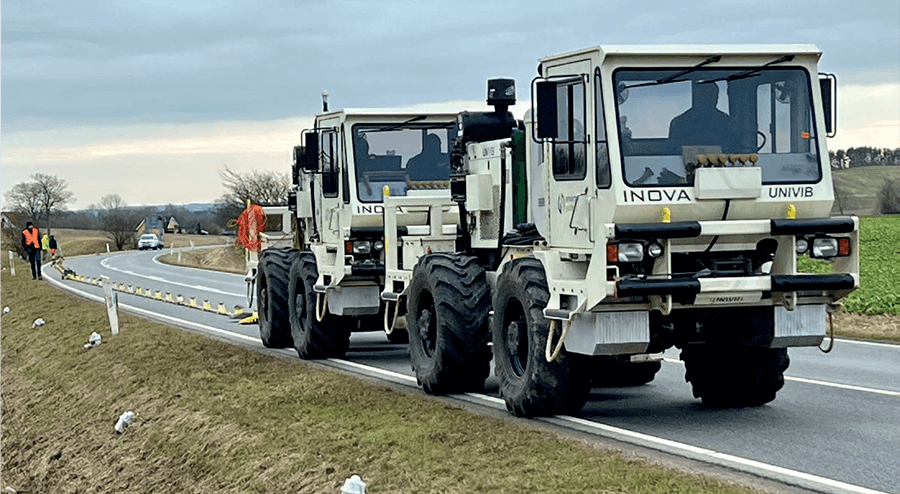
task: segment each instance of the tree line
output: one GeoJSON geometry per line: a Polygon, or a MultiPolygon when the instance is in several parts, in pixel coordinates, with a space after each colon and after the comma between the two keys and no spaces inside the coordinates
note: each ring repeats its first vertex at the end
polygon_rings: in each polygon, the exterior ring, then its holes
{"type": "Polygon", "coordinates": [[[269,206],[286,204],[290,181],[287,173],[253,171],[244,174],[231,170],[227,165],[219,172],[225,192],[210,207],[201,208],[170,204],[163,206],[131,206],[118,194],[105,195],[85,209],[70,211],[68,206],[76,201],[74,195],[68,188],[68,182],[55,175],[33,174],[30,181],[17,183],[5,195],[5,213],[17,228],[9,228],[4,224],[4,232],[11,245],[19,247],[19,234],[29,220],[49,235],[54,227],[103,231],[111,242],[111,246],[118,250],[134,248],[137,238],[136,229],[143,219],[159,217],[164,223],[174,217],[180,226],[181,233],[198,233],[221,234],[234,230],[234,221],[244,209],[248,200],[255,204],[269,206]]]}
{"type": "Polygon", "coordinates": [[[846,150],[841,149],[834,151],[829,151],[830,162],[832,169],[842,169],[859,167],[878,166],[900,166],[900,148],[893,149],[885,148],[863,147],[853,147],[846,150]]]}

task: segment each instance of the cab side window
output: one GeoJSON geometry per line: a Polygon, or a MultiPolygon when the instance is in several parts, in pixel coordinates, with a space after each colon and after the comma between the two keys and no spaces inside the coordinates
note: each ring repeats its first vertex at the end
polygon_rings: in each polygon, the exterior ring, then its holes
{"type": "Polygon", "coordinates": [[[596,103],[596,151],[596,179],[598,188],[609,188],[611,185],[610,165],[608,147],[608,142],[604,117],[605,114],[603,105],[602,88],[599,67],[595,73],[596,103]]]}
{"type": "Polygon", "coordinates": [[[323,195],[326,197],[337,197],[338,193],[338,178],[337,149],[337,134],[333,131],[325,131],[320,134],[320,148],[322,168],[322,183],[323,195]]]}
{"type": "Polygon", "coordinates": [[[586,137],[584,121],[585,117],[585,82],[580,79],[570,82],[560,82],[556,87],[558,136],[553,145],[553,175],[556,180],[579,180],[585,178],[586,168],[586,137]]]}

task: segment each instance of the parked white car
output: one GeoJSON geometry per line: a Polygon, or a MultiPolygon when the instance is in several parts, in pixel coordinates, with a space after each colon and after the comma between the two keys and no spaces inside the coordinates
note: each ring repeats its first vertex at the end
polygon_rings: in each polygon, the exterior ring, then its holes
{"type": "Polygon", "coordinates": [[[157,236],[156,234],[145,234],[140,237],[137,246],[138,250],[153,249],[162,249],[164,246],[161,240],[157,236]]]}

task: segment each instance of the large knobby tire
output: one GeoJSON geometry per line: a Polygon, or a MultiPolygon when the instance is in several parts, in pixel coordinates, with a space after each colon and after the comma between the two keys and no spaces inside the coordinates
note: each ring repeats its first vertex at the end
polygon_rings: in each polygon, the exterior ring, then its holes
{"type": "MultiPolygon", "coordinates": [[[[301,359],[339,358],[344,356],[348,348],[351,329],[347,321],[342,321],[343,317],[330,314],[327,310],[321,321],[317,320],[316,311],[317,296],[313,289],[318,277],[318,272],[315,257],[311,252],[303,252],[291,268],[288,287],[289,301],[289,323],[294,345],[301,359]]],[[[320,300],[320,307],[326,301],[320,300]]]]}
{"type": "Polygon", "coordinates": [[[428,394],[441,394],[480,391],[490,372],[491,351],[488,344],[490,337],[488,321],[490,306],[490,290],[483,269],[473,257],[456,254],[430,254],[422,257],[414,269],[412,282],[408,291],[407,312],[410,360],[418,382],[428,394]]]}
{"type": "Polygon", "coordinates": [[[651,382],[661,367],[661,361],[641,362],[633,362],[624,361],[620,362],[597,362],[591,364],[592,379],[594,387],[625,387],[640,386],[651,382]]]}
{"type": "Polygon", "coordinates": [[[775,399],[777,391],[784,386],[784,371],[789,367],[789,360],[786,349],[776,349],[736,345],[695,344],[687,346],[682,350],[681,357],[685,364],[685,380],[692,384],[694,398],[701,398],[703,405],[718,408],[752,407],[762,405],[775,399]]]}
{"type": "Polygon", "coordinates": [[[293,345],[288,317],[288,282],[290,269],[298,253],[295,249],[271,249],[264,251],[259,263],[256,279],[256,294],[259,319],[258,323],[261,341],[266,348],[285,348],[293,345]]]}
{"type": "MultiPolygon", "coordinates": [[[[492,327],[493,339],[494,369],[500,380],[500,391],[508,410],[519,416],[542,416],[576,412],[583,407],[591,390],[590,376],[587,371],[588,357],[569,353],[563,350],[554,362],[546,362],[545,351],[550,322],[542,314],[550,298],[544,270],[538,259],[522,258],[509,263],[500,275],[494,291],[492,327]]],[[[557,328],[556,339],[561,332],[557,328]]]]}

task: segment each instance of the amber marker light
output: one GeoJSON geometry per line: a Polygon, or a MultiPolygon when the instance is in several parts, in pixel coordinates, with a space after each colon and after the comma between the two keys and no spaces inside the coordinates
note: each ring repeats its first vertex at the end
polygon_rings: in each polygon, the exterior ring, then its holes
{"type": "Polygon", "coordinates": [[[607,263],[614,263],[618,262],[618,249],[617,245],[613,244],[607,244],[607,263]]]}
{"type": "Polygon", "coordinates": [[[850,238],[838,238],[838,256],[850,256],[850,238]]]}

